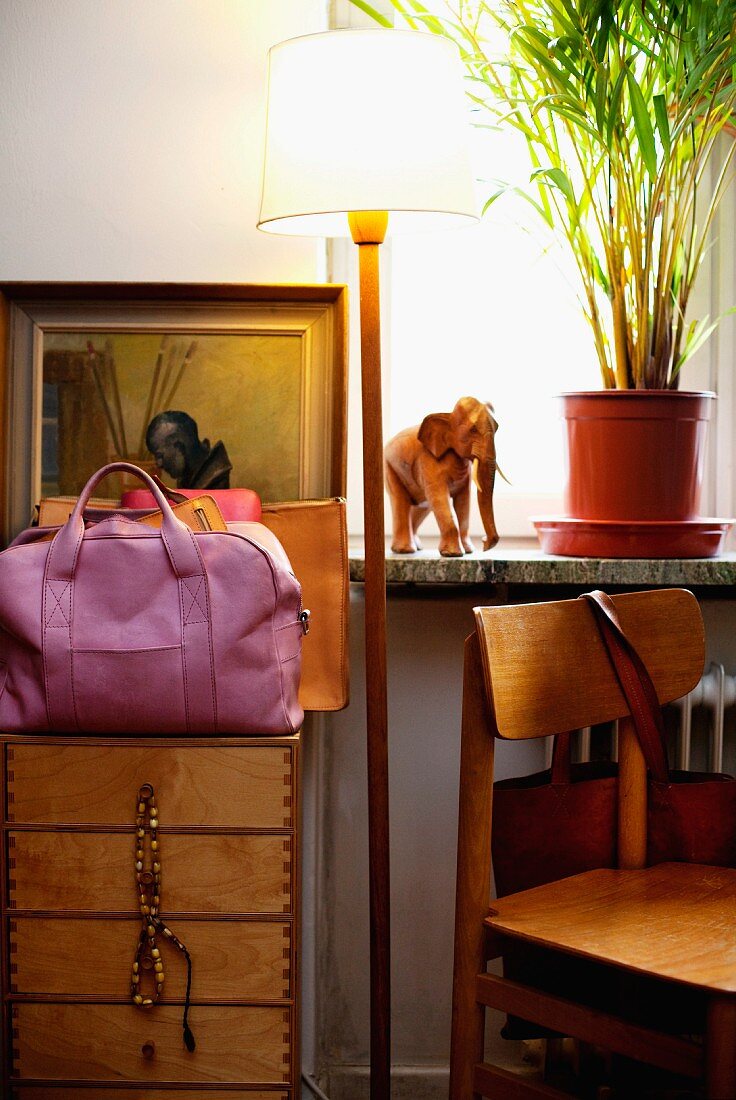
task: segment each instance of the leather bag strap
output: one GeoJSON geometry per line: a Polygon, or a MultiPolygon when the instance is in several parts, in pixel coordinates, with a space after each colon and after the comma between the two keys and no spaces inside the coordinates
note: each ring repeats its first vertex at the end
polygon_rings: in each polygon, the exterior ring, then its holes
{"type": "Polygon", "coordinates": [[[153,494],[162,513],[160,534],[179,587],[186,718],[188,731],[217,732],[210,601],[206,570],[193,532],[175,516],[165,495],[151,477],[138,467],[126,462],[115,462],[102,467],[87,482],[67,522],[56,534],[50,545],[45,567],[42,616],[44,672],[48,721],[51,730],[79,730],[74,695],[72,655],[73,648],[74,576],[85,533],[83,512],[96,486],[111,472],[125,472],[141,479],[153,494]]]}
{"type": "Polygon", "coordinates": [[[665,732],[661,709],[654,684],[640,656],[622,628],[615,605],[608,595],[599,590],[580,595],[589,604],[631,714],[636,732],[648,769],[655,780],[665,783],[669,781],[669,772],[666,749],[665,732]]]}
{"type": "Polygon", "coordinates": [[[558,733],[554,738],[551,766],[551,784],[556,785],[569,785],[571,781],[571,732],[558,733]]]}
{"type": "Polygon", "coordinates": [[[170,503],[179,504],[186,502],[189,498],[184,494],[176,491],[165,485],[165,484],[156,473],[151,473],[151,478],[165,496],[170,503]]]}

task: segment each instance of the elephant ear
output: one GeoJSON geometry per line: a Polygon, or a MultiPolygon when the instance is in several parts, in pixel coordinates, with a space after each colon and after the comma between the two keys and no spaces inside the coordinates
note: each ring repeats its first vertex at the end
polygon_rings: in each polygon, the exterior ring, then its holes
{"type": "Polygon", "coordinates": [[[452,449],[453,443],[449,413],[438,413],[426,416],[420,426],[418,433],[418,439],[430,452],[437,459],[441,458],[448,450],[452,449]]]}

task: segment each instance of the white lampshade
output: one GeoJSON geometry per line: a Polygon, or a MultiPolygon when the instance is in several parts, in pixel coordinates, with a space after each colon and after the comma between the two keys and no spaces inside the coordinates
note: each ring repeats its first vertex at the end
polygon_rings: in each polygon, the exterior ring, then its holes
{"type": "Polygon", "coordinates": [[[430,33],[377,29],[326,32],[285,41],[270,49],[268,108],[260,229],[271,232],[301,235],[348,236],[347,211],[390,211],[389,231],[438,228],[478,220],[469,160],[467,111],[460,61],[451,43],[430,33]]]}

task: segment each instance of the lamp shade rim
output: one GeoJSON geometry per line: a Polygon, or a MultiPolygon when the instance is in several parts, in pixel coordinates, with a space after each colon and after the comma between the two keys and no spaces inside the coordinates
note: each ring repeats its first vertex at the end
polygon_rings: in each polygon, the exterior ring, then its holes
{"type": "MultiPolygon", "coordinates": [[[[385,209],[360,207],[354,210],[345,208],[318,210],[308,210],[281,215],[272,215],[258,220],[257,228],[263,232],[297,236],[350,236],[348,213],[384,213],[385,209]],[[344,217],[344,232],[335,233],[325,232],[320,228],[320,223],[327,219],[335,219],[344,217]],[[305,228],[306,223],[311,223],[313,228],[305,228]]],[[[480,220],[479,214],[465,210],[440,210],[429,208],[390,207],[387,211],[389,215],[389,233],[397,231],[395,214],[401,217],[399,232],[411,232],[411,222],[424,223],[415,227],[415,232],[430,231],[475,224],[480,220]]]]}
{"type": "Polygon", "coordinates": [[[282,40],[269,47],[269,52],[276,50],[283,46],[315,39],[329,37],[333,38],[339,35],[362,36],[370,36],[388,34],[410,36],[426,36],[427,32],[404,27],[356,27],[351,28],[336,28],[320,31],[312,32],[282,40]]]}

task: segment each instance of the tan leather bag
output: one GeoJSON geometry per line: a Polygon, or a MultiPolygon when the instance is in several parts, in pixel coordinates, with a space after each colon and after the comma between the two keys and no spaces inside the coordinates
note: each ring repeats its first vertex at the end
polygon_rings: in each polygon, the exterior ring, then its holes
{"type": "MultiPolygon", "coordinates": [[[[38,525],[42,527],[52,527],[63,526],[70,516],[78,499],[78,496],[52,496],[42,498],[38,506],[38,525]]],[[[106,498],[99,498],[91,497],[88,507],[97,510],[107,510],[114,511],[120,508],[119,501],[106,498]]]]}
{"type": "MultiPolygon", "coordinates": [[[[195,498],[181,500],[181,503],[172,503],[172,509],[178,518],[194,531],[226,531],[227,527],[218,507],[211,496],[204,494],[195,498]]],[[[53,527],[62,526],[68,519],[78,498],[74,497],[58,497],[56,498],[43,498],[39,505],[39,527],[53,527]]],[[[136,515],[137,521],[155,528],[160,528],[162,523],[162,514],[160,509],[146,514],[136,515]]],[[[90,511],[115,512],[120,508],[106,499],[91,499],[90,511]]],[[[47,538],[54,537],[50,533],[47,538]]]]}
{"type": "Polygon", "coordinates": [[[305,711],[334,711],[344,708],[349,702],[348,627],[349,586],[347,542],[346,503],[342,498],[264,504],[261,522],[274,533],[282,545],[301,584],[303,606],[312,612],[309,635],[304,639],[302,650],[302,673],[299,701],[305,711]]]}

